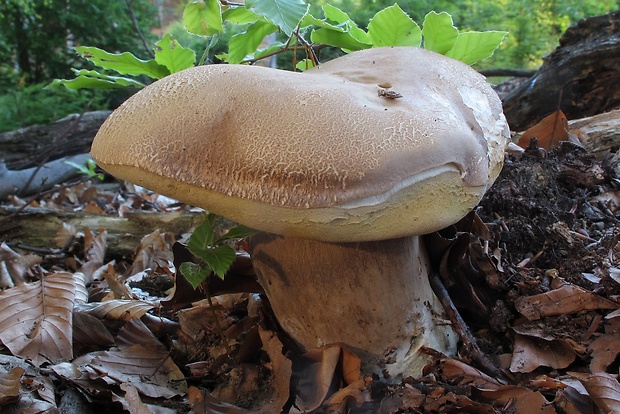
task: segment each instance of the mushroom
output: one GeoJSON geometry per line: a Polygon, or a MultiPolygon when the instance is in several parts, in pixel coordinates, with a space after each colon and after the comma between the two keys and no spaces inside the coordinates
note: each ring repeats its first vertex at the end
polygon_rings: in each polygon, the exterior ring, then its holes
{"type": "Polygon", "coordinates": [[[214,65],[191,68],[159,80],[130,98],[105,121],[92,144],[92,155],[100,166],[115,176],[210,211],[262,231],[249,242],[253,264],[280,326],[304,350],[341,342],[362,357],[364,371],[378,374],[385,381],[397,381],[405,376],[420,376],[428,358],[420,349],[423,345],[453,355],[458,340],[428,282],[428,257],[420,236],[454,224],[474,208],[500,171],[509,132],[498,97],[482,76],[465,64],[417,47],[373,48],[343,56],[302,73],[241,65],[214,65]]]}

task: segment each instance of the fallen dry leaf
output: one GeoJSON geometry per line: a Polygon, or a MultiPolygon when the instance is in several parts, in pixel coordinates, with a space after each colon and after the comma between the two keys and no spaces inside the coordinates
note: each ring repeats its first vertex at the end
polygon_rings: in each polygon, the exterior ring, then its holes
{"type": "Polygon", "coordinates": [[[586,378],[580,380],[596,405],[605,413],[616,413],[620,412],[620,384],[616,376],[606,373],[596,373],[586,378]]]}
{"type": "Polygon", "coordinates": [[[12,403],[18,400],[20,395],[20,379],[25,372],[24,368],[16,367],[7,372],[0,371],[0,407],[7,404],[12,403]]]}
{"type": "Polygon", "coordinates": [[[211,395],[208,391],[199,389],[196,387],[192,386],[188,388],[187,393],[189,400],[190,406],[194,413],[199,414],[251,414],[248,410],[220,401],[211,395]]]}
{"type": "Polygon", "coordinates": [[[341,347],[337,344],[333,344],[324,347],[312,350],[302,355],[303,367],[299,373],[299,380],[297,384],[295,406],[302,412],[309,412],[315,410],[320,407],[327,397],[330,391],[334,392],[334,387],[338,385],[333,383],[336,370],[341,353],[341,347]]]}
{"type": "Polygon", "coordinates": [[[335,392],[324,404],[330,413],[345,414],[351,412],[354,407],[361,407],[363,403],[371,401],[370,388],[372,381],[372,376],[366,376],[335,392]]]}
{"type": "Polygon", "coordinates": [[[569,141],[568,130],[568,122],[566,117],[561,110],[557,110],[557,111],[547,116],[537,124],[526,130],[520,138],[517,144],[523,148],[527,148],[530,144],[530,140],[535,137],[538,141],[538,147],[543,148],[548,150],[558,145],[562,141],[569,141]]]}
{"type": "Polygon", "coordinates": [[[121,390],[125,392],[124,398],[127,404],[126,409],[132,414],[153,414],[151,410],[141,401],[138,391],[134,386],[128,383],[121,383],[120,386],[121,390]]]}
{"type": "Polygon", "coordinates": [[[154,307],[154,304],[145,301],[137,300],[111,300],[106,302],[88,303],[76,303],[76,311],[83,312],[91,315],[100,319],[104,319],[128,321],[134,318],[139,318],[154,307]]]}
{"type": "Polygon", "coordinates": [[[8,288],[20,285],[26,282],[28,273],[31,267],[41,262],[42,258],[36,255],[22,255],[16,252],[6,245],[3,241],[0,245],[0,288],[8,288]]]}
{"type": "Polygon", "coordinates": [[[519,297],[515,302],[515,306],[518,311],[529,320],[536,320],[546,316],[550,316],[570,314],[586,310],[607,309],[618,309],[620,305],[595,293],[571,284],[567,284],[559,288],[540,294],[524,297],[519,297]]]}
{"type": "Polygon", "coordinates": [[[54,363],[64,359],[69,359],[73,358],[72,339],[72,314],[75,297],[75,281],[71,273],[59,272],[44,276],[41,281],[27,284],[0,292],[0,337],[5,346],[15,355],[31,360],[33,364],[38,365],[48,362],[54,363]]]}
{"type": "Polygon", "coordinates": [[[554,340],[548,341],[543,339],[517,334],[515,340],[513,354],[510,366],[510,371],[524,373],[531,372],[540,366],[548,366],[554,368],[566,368],[576,359],[576,353],[568,342],[561,340],[554,340]]]}
{"type": "Polygon", "coordinates": [[[267,353],[271,362],[272,372],[272,379],[274,383],[274,394],[269,404],[260,408],[260,412],[267,414],[281,412],[283,408],[286,404],[290,396],[290,383],[292,372],[292,361],[284,356],[283,351],[283,345],[277,336],[275,332],[263,329],[259,325],[259,333],[264,349],[267,353]]]}
{"type": "Polygon", "coordinates": [[[509,412],[517,414],[530,414],[534,413],[551,414],[557,413],[551,402],[548,401],[541,393],[522,386],[504,385],[495,390],[483,390],[474,392],[489,401],[503,412],[509,412]]]}
{"type": "Polygon", "coordinates": [[[620,353],[620,339],[619,332],[613,331],[615,332],[602,335],[593,341],[588,348],[591,351],[592,359],[589,366],[592,373],[605,372],[610,365],[613,364],[620,353]]]}
{"type": "Polygon", "coordinates": [[[436,363],[436,368],[442,377],[449,381],[459,385],[469,385],[481,389],[496,389],[502,385],[500,382],[477,369],[465,363],[455,359],[447,358],[440,358],[436,363]]]}

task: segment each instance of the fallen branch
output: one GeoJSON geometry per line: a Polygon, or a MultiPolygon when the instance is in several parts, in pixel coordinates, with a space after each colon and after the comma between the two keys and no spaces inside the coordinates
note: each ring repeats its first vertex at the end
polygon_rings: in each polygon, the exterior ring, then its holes
{"type": "Polygon", "coordinates": [[[28,195],[51,188],[55,185],[76,177],[80,174],[75,166],[68,164],[68,161],[78,165],[85,165],[90,158],[89,154],[81,154],[73,156],[66,157],[49,162],[39,167],[34,167],[21,170],[8,170],[5,163],[0,163],[0,200],[6,199],[9,195],[16,194],[21,196],[28,195]]]}
{"type": "Polygon", "coordinates": [[[203,212],[169,212],[165,213],[137,212],[127,212],[124,217],[100,215],[81,211],[72,212],[41,208],[35,208],[29,207],[21,210],[17,207],[2,207],[0,211],[0,239],[14,247],[18,244],[34,247],[52,249],[56,247],[55,236],[64,223],[71,224],[78,229],[87,228],[94,230],[105,228],[108,232],[107,240],[108,256],[114,258],[131,256],[143,237],[157,229],[163,232],[171,232],[178,236],[188,232],[199,224],[204,217],[203,212]]]}

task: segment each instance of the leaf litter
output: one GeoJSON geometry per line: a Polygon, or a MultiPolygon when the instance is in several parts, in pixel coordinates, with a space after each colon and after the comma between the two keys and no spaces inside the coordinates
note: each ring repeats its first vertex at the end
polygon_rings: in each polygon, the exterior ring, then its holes
{"type": "MultiPolygon", "coordinates": [[[[478,345],[502,373],[500,377],[480,366],[468,346],[462,346],[456,359],[434,354],[422,378],[391,385],[378,383],[361,371],[358,357],[339,343],[302,353],[282,334],[254,277],[248,255],[240,249],[230,274],[223,280],[214,276],[205,281],[209,288],[194,290],[175,272],[181,262],[193,259],[182,243],[188,236],[154,230],[144,236],[131,257],[107,257],[106,229],[60,226],[52,247],[64,253],[37,254],[13,247],[13,240],[0,240],[0,339],[4,347],[0,355],[0,405],[5,412],[55,412],[75,389],[79,398],[94,408],[141,413],[276,413],[332,412],[337,413],[500,413],[592,413],[620,411],[620,340],[620,287],[619,176],[611,154],[590,154],[577,147],[556,142],[543,152],[530,146],[521,154],[509,156],[504,171],[476,211],[461,222],[428,238],[440,277],[478,345]],[[205,301],[204,291],[211,292],[213,307],[205,301]]],[[[82,208],[120,216],[134,210],[175,210],[190,208],[132,186],[111,191],[109,186],[81,184],[34,201],[39,205],[55,208],[82,208]]]]}

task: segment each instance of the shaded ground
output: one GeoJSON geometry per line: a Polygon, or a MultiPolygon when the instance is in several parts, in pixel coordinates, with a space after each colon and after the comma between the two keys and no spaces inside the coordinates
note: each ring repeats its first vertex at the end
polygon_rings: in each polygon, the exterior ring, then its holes
{"type": "MultiPolygon", "coordinates": [[[[603,161],[577,147],[565,145],[554,151],[530,150],[523,155],[509,156],[502,174],[476,211],[481,220],[472,215],[432,240],[439,275],[482,350],[499,370],[492,372],[478,363],[480,355],[466,342],[456,360],[436,355],[424,378],[392,386],[382,385],[355,371],[355,357],[339,346],[302,356],[279,330],[255,283],[246,257],[241,255],[227,284],[213,280],[209,287],[212,294],[234,291],[239,293],[216,296],[211,303],[193,301],[206,297],[194,293],[177,279],[176,295],[162,307],[154,307],[144,316],[123,317],[134,312],[113,304],[128,299],[137,303],[158,303],[175,283],[171,236],[152,234],[138,248],[133,258],[121,258],[107,267],[104,238],[78,236],[72,247],[62,254],[42,255],[41,266],[21,273],[29,282],[53,271],[83,272],[90,304],[107,303],[111,310],[96,315],[108,333],[105,340],[95,338],[93,331],[76,337],[75,330],[86,330],[76,315],[93,311],[73,310],[73,356],[78,359],[56,358],[52,362],[67,361],[81,376],[70,373],[62,362],[27,364],[20,388],[21,403],[46,400],[30,388],[26,399],[27,379],[47,379],[54,403],[80,405],[74,412],[116,412],[119,408],[138,413],[147,402],[151,412],[237,413],[248,412],[312,412],[413,413],[433,412],[452,413],[538,412],[579,413],[618,412],[620,402],[618,381],[620,269],[617,262],[620,249],[617,210],[620,200],[616,162],[603,161]],[[173,379],[169,371],[161,384],[140,371],[153,366],[152,359],[142,367],[136,360],[152,358],[151,350],[160,349],[161,364],[170,356],[180,371],[173,379]],[[127,355],[134,355],[137,375],[124,368],[127,355]],[[142,382],[158,389],[154,392],[137,385],[142,382]],[[91,355],[88,363],[78,362],[91,355]]],[[[153,200],[148,193],[100,192],[95,196],[82,189],[74,194],[87,194],[91,198],[68,197],[53,207],[76,209],[93,203],[114,215],[134,197],[153,200]]],[[[9,412],[41,412],[12,404],[4,407],[9,412]]],[[[178,244],[173,253],[177,261],[187,254],[178,244]]],[[[5,370],[20,365],[14,360],[1,360],[5,370]]],[[[41,201],[49,204],[62,198],[55,194],[41,201]]],[[[4,253],[3,264],[16,262],[4,253]]],[[[2,352],[7,358],[12,352],[6,348],[2,352]]]]}

